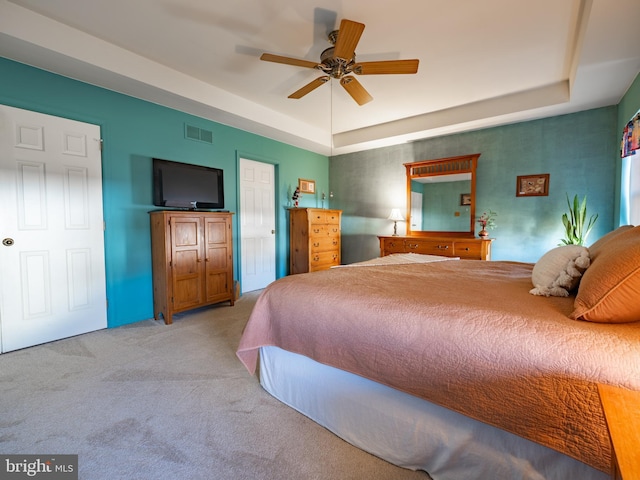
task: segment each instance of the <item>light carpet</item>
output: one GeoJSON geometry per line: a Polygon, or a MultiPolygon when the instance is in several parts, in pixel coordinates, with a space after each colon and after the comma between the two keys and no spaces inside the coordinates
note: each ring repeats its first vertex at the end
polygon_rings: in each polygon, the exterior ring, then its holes
{"type": "Polygon", "coordinates": [[[173,326],[150,320],[118,328],[104,330],[0,355],[0,452],[4,454],[79,454],[79,478],[88,480],[143,479],[318,479],[327,480],[394,479],[428,479],[428,474],[399,468],[354,447],[272,397],[261,388],[257,378],[249,375],[235,355],[240,336],[259,292],[249,292],[241,297],[232,308],[226,303],[174,316],[173,326]]]}

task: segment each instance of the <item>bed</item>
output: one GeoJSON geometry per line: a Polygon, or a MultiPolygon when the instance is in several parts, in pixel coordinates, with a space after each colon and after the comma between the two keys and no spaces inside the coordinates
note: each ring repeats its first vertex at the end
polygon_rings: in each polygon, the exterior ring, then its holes
{"type": "Polygon", "coordinates": [[[555,248],[534,264],[433,259],[437,261],[368,262],[364,265],[286,277],[269,285],[260,296],[243,333],[237,354],[251,374],[260,368],[260,381],[268,392],[355,445],[402,467],[425,470],[434,480],[467,478],[606,479],[612,462],[610,442],[597,390],[598,382],[640,390],[640,227],[627,226],[615,230],[587,248],[555,248]],[[584,265],[585,250],[590,262],[584,265]]]}

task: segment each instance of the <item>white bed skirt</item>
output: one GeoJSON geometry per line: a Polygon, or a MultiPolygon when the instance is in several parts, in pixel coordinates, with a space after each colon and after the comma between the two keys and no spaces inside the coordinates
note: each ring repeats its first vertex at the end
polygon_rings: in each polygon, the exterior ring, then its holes
{"type": "Polygon", "coordinates": [[[487,479],[502,480],[563,480],[570,479],[593,480],[608,480],[609,476],[574,459],[538,444],[402,392],[350,373],[318,363],[306,357],[274,347],[262,347],[260,351],[260,382],[267,392],[352,444],[395,465],[414,470],[424,470],[435,480],[487,479]]]}

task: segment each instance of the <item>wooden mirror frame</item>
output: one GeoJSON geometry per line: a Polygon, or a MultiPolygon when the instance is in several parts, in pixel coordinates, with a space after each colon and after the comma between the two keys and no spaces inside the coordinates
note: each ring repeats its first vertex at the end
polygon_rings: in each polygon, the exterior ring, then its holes
{"type": "Polygon", "coordinates": [[[450,237],[475,237],[475,215],[476,193],[476,175],[477,163],[480,153],[467,155],[422,161],[405,164],[407,181],[407,196],[406,227],[407,236],[427,236],[431,237],[435,236],[450,237]],[[411,183],[413,179],[431,176],[437,176],[457,174],[462,174],[465,173],[471,173],[471,188],[470,196],[471,202],[469,206],[470,212],[470,226],[469,231],[439,231],[411,230],[411,183]]]}

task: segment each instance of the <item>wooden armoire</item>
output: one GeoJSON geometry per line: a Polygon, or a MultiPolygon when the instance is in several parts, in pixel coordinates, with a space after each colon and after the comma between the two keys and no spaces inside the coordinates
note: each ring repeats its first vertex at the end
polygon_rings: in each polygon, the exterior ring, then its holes
{"type": "Polygon", "coordinates": [[[154,317],[158,321],[161,316],[166,324],[172,324],[172,314],[207,305],[227,301],[233,306],[235,298],[233,271],[232,214],[227,212],[168,211],[150,211],[152,252],[154,317]]]}

